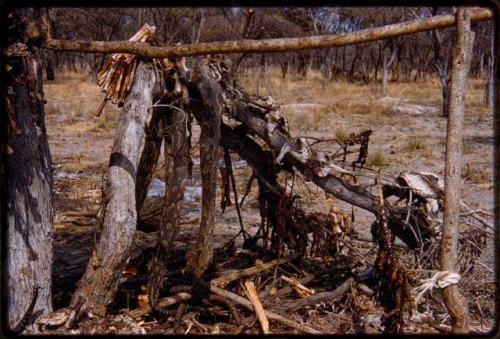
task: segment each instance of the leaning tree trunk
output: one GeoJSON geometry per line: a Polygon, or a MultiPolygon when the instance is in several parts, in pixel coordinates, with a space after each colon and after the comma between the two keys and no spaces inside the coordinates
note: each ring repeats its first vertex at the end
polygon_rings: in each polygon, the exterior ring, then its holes
{"type": "Polygon", "coordinates": [[[106,314],[107,307],[113,300],[117,287],[117,280],[127,260],[136,226],[137,213],[136,209],[135,186],[136,175],[141,143],[144,135],[144,127],[149,107],[152,105],[152,94],[155,82],[155,75],[151,64],[141,63],[137,69],[132,88],[125,102],[122,114],[117,128],[108,170],[110,183],[109,200],[105,212],[103,230],[98,244],[90,259],[86,271],[79,284],[73,296],[71,304],[75,306],[81,302],[86,309],[97,315],[102,315],[106,314]]]}
{"type": "MultiPolygon", "coordinates": [[[[440,257],[441,270],[453,272],[457,270],[459,223],[460,205],[461,173],[461,159],[463,124],[465,105],[465,95],[468,71],[470,66],[474,39],[474,34],[470,28],[470,17],[465,8],[460,8],[457,13],[457,40],[454,52],[451,77],[450,100],[450,107],[448,119],[446,151],[444,213],[441,250],[440,257]]],[[[468,310],[466,301],[460,293],[458,286],[454,284],[444,288],[443,293],[444,300],[452,320],[452,329],[454,333],[468,333],[468,310]]]]}
{"type": "Polygon", "coordinates": [[[5,63],[2,68],[2,96],[3,108],[8,120],[7,134],[6,157],[7,163],[5,167],[7,178],[7,222],[5,243],[3,279],[3,303],[6,307],[3,328],[17,332],[22,331],[27,324],[38,316],[52,311],[51,278],[53,230],[52,189],[52,176],[51,159],[44,119],[44,96],[42,82],[42,70],[38,50],[30,44],[37,35],[40,16],[39,10],[23,8],[15,10],[9,15],[7,37],[3,50],[5,63]]]}
{"type": "Polygon", "coordinates": [[[217,169],[217,160],[218,148],[220,143],[221,127],[221,120],[220,87],[208,74],[208,68],[200,61],[195,64],[192,79],[188,86],[192,103],[191,107],[194,115],[201,127],[200,142],[200,162],[202,182],[202,214],[199,233],[197,241],[193,250],[189,255],[188,266],[195,277],[200,277],[211,261],[213,253],[213,235],[216,195],[217,169]]]}

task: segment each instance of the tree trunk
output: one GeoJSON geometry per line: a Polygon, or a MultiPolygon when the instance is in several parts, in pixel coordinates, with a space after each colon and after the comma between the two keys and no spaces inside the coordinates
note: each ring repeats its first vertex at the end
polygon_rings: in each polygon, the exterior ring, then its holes
{"type": "Polygon", "coordinates": [[[166,110],[162,107],[154,108],[153,113],[145,133],[146,134],[144,146],[141,155],[137,171],[136,188],[136,201],[137,211],[141,210],[156,169],[161,150],[161,146],[163,138],[162,130],[164,127],[164,121],[163,117],[166,110]]]}
{"type": "Polygon", "coordinates": [[[332,54],[331,50],[326,50],[323,54],[323,59],[321,64],[322,80],[322,87],[323,91],[325,89],[327,84],[330,77],[331,53],[332,54]]]}
{"type": "Polygon", "coordinates": [[[52,57],[51,56],[47,56],[46,61],[46,77],[48,81],[54,81],[55,79],[55,72],[53,64],[52,57]]]}
{"type": "Polygon", "coordinates": [[[448,117],[449,112],[450,92],[450,88],[448,76],[445,63],[444,64],[444,60],[438,67],[438,71],[441,84],[442,94],[442,116],[444,117],[448,117]]]}
{"type": "Polygon", "coordinates": [[[488,73],[485,80],[485,86],[484,103],[488,105],[489,108],[493,111],[495,99],[495,74],[494,70],[495,60],[496,56],[495,55],[494,44],[495,38],[494,23],[491,23],[491,36],[490,51],[490,55],[488,67],[488,73]]]}
{"type": "MultiPolygon", "coordinates": [[[[474,34],[470,28],[470,17],[465,8],[460,8],[457,12],[457,38],[454,52],[451,76],[450,108],[447,127],[445,178],[444,214],[440,259],[441,271],[457,272],[459,222],[461,186],[461,163],[463,120],[465,108],[465,100],[467,77],[473,50],[474,34]]],[[[468,309],[466,301],[460,292],[456,284],[444,288],[443,293],[444,300],[452,320],[452,331],[457,334],[464,334],[468,332],[468,309]]]]}
{"type": "Polygon", "coordinates": [[[220,143],[221,121],[220,87],[208,74],[208,68],[201,61],[196,63],[193,72],[192,79],[188,86],[192,103],[192,110],[201,128],[200,141],[200,168],[202,180],[202,212],[199,235],[194,248],[188,258],[188,268],[196,278],[200,277],[211,261],[213,253],[213,234],[215,211],[217,179],[217,160],[218,148],[220,143]]]}
{"type": "Polygon", "coordinates": [[[132,241],[132,237],[136,229],[136,221],[137,217],[135,183],[141,143],[144,135],[144,126],[146,121],[148,109],[152,104],[152,94],[155,81],[155,77],[151,64],[140,63],[137,69],[133,85],[130,93],[125,101],[124,106],[117,129],[109,165],[110,192],[109,201],[105,211],[103,231],[99,242],[90,260],[85,273],[76,290],[71,303],[73,307],[82,299],[84,306],[93,313],[101,316],[106,314],[107,307],[113,300],[117,287],[116,283],[127,259],[132,241]]]}
{"type": "Polygon", "coordinates": [[[388,60],[387,55],[387,49],[384,53],[383,60],[383,71],[382,88],[381,92],[383,97],[387,96],[387,92],[388,74],[389,69],[394,61],[395,57],[395,52],[392,53],[391,56],[390,60],[388,60]]]}
{"type": "MultiPolygon", "coordinates": [[[[69,303],[76,286],[76,285],[84,273],[88,262],[95,248],[95,237],[100,238],[100,233],[86,227],[76,232],[61,230],[55,232],[54,237],[54,263],[52,271],[52,287],[54,304],[54,308],[66,307],[69,303]]],[[[145,233],[140,231],[136,231],[133,238],[133,244],[129,261],[140,260],[145,250],[151,250],[157,246],[159,236],[158,232],[145,233]]]]}
{"type": "Polygon", "coordinates": [[[165,174],[166,192],[164,198],[164,205],[162,215],[162,221],[160,229],[160,241],[167,254],[170,253],[172,245],[178,233],[180,216],[180,208],[179,204],[183,200],[185,187],[185,181],[187,177],[188,171],[189,152],[188,148],[186,128],[187,118],[187,114],[176,109],[172,109],[169,113],[168,125],[166,127],[170,132],[170,143],[165,142],[165,157],[171,157],[165,164],[165,174]]]}
{"type": "Polygon", "coordinates": [[[484,60],[485,52],[481,52],[480,55],[479,68],[479,72],[478,76],[479,78],[483,78],[484,76],[484,60]]]}
{"type": "Polygon", "coordinates": [[[23,50],[22,46],[26,47],[32,43],[28,30],[36,27],[40,19],[40,13],[38,9],[23,8],[14,10],[9,17],[7,40],[3,52],[9,54],[4,60],[5,64],[2,68],[2,97],[3,107],[8,119],[6,154],[7,162],[5,168],[7,179],[7,210],[6,217],[8,224],[6,228],[3,280],[3,305],[7,305],[3,325],[5,329],[20,332],[29,323],[37,317],[52,311],[51,290],[52,246],[53,239],[52,178],[51,158],[44,120],[44,96],[42,82],[42,67],[40,63],[39,51],[34,47],[23,50]],[[29,19],[26,29],[22,17],[29,19]],[[13,45],[20,42],[24,45],[13,45]]]}

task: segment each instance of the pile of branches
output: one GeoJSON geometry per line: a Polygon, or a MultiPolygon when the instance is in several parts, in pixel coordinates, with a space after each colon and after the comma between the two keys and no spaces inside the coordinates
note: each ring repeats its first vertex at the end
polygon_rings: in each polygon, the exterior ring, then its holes
{"type": "MultiPolygon", "coordinates": [[[[191,58],[189,68],[185,59],[173,57],[154,62],[160,81],[137,174],[136,193],[137,210],[144,226],[144,215],[156,215],[158,221],[145,245],[136,254],[130,256],[129,265],[139,267],[130,279],[122,279],[121,290],[135,291],[132,298],[133,309],[126,312],[130,318],[139,319],[149,314],[162,321],[174,321],[173,332],[179,331],[182,317],[202,305],[215,314],[223,315],[226,323],[234,322],[239,332],[246,332],[257,319],[264,334],[269,332],[269,319],[300,332],[321,333],[321,329],[296,322],[284,316],[283,312],[341,297],[349,291],[355,295],[357,290],[376,298],[383,307],[382,325],[386,333],[403,333],[403,309],[411,304],[405,265],[399,258],[394,242],[397,237],[425,263],[427,268],[433,268],[439,231],[438,217],[442,207],[442,179],[431,173],[403,173],[396,178],[365,168],[371,130],[353,134],[341,144],[341,151],[330,154],[314,149],[305,138],[295,139],[291,136],[286,118],[274,98],[250,94],[235,85],[228,64],[221,58],[191,58]],[[355,247],[356,231],[349,214],[333,209],[328,213],[303,211],[297,203],[301,198],[287,186],[279,184],[278,175],[281,171],[298,175],[339,199],[373,213],[377,218],[372,227],[372,241],[378,245],[378,252],[371,265],[355,247]],[[199,139],[203,193],[201,223],[195,246],[188,251],[180,252],[173,245],[179,232],[180,203],[183,196],[185,179],[191,174],[192,123],[195,119],[202,130],[199,139]],[[218,249],[213,249],[213,237],[218,155],[224,160],[222,210],[230,203],[231,187],[243,237],[243,251],[236,250],[233,241],[218,249]],[[256,234],[250,236],[243,223],[232,169],[231,152],[245,160],[253,170],[245,195],[256,178],[258,186],[258,199],[261,224],[256,234]],[[145,205],[145,197],[159,159],[162,142],[165,147],[165,178],[167,190],[159,208],[145,205]],[[314,273],[294,278],[289,271],[279,279],[289,285],[276,290],[278,265],[284,271],[299,267],[311,269],[314,273]],[[333,291],[316,293],[305,285],[328,274],[333,291]],[[276,296],[284,296],[294,291],[301,299],[275,307],[276,296]],[[146,304],[140,302],[140,285],[147,284],[146,304]],[[354,146],[358,146],[353,162],[346,161],[354,146]],[[313,258],[322,258],[322,267],[313,267],[313,258]],[[221,271],[221,269],[245,264],[246,268],[221,271]],[[263,291],[257,294],[251,275],[263,291]],[[248,279],[245,284],[234,284],[242,278],[248,279]],[[247,310],[246,316],[240,313],[239,306],[247,310]],[[253,311],[256,318],[249,318],[253,311]]],[[[56,327],[63,318],[69,328],[77,315],[72,310],[62,310],[56,322],[54,316],[39,319],[38,324],[44,330],[56,327]]],[[[101,78],[114,79],[113,71],[120,70],[120,79],[131,77],[138,67],[113,67],[113,63],[124,63],[124,58],[114,58],[101,73],[101,78]]],[[[117,81],[120,91],[112,90],[109,82],[102,82],[108,92],[120,93],[117,100],[124,97],[128,82],[117,81]]],[[[191,317],[191,325],[205,333],[214,330],[191,317]]],[[[353,321],[368,311],[354,301],[353,321]]],[[[115,308],[125,307],[117,301],[115,308]]],[[[130,295],[126,296],[130,309],[130,295]]]]}

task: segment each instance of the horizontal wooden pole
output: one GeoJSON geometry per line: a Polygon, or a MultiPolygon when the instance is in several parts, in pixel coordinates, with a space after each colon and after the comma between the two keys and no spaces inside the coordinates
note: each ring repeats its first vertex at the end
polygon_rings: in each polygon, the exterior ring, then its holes
{"type": "MultiPolygon", "coordinates": [[[[192,56],[212,54],[251,53],[261,53],[278,52],[337,47],[397,37],[409,34],[437,29],[442,29],[455,25],[455,15],[442,15],[425,19],[409,21],[376,28],[366,29],[350,33],[293,38],[268,39],[256,40],[241,40],[192,44],[170,47],[155,47],[143,42],[125,41],[115,41],[111,42],[101,41],[89,41],[48,39],[41,44],[43,48],[54,50],[90,53],[128,53],[151,58],[165,58],[169,56],[192,56]]],[[[471,10],[471,22],[475,23],[493,18],[493,13],[488,9],[471,10]]]]}

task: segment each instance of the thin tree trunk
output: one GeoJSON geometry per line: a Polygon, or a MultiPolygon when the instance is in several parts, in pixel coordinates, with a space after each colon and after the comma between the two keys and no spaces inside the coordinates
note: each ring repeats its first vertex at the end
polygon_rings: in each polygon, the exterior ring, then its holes
{"type": "Polygon", "coordinates": [[[155,80],[155,75],[150,64],[140,63],[137,69],[133,86],[129,95],[125,101],[124,106],[117,129],[109,165],[110,192],[109,201],[105,211],[103,231],[98,244],[90,260],[85,273],[78,285],[71,302],[72,306],[77,305],[82,298],[84,308],[99,316],[106,314],[108,304],[112,303],[117,287],[117,281],[127,259],[135,230],[137,217],[135,195],[135,183],[140,151],[148,109],[152,104],[152,96],[155,80]]]}
{"type": "Polygon", "coordinates": [[[148,126],[145,132],[146,136],[137,171],[136,188],[136,201],[137,211],[141,210],[156,169],[161,151],[161,146],[163,138],[162,130],[164,127],[164,121],[163,117],[166,110],[162,107],[154,108],[154,110],[148,126]]]}
{"type": "Polygon", "coordinates": [[[172,245],[178,233],[180,216],[180,203],[183,199],[185,187],[185,182],[188,172],[188,163],[189,159],[186,128],[187,118],[187,114],[178,110],[170,110],[170,114],[169,124],[165,127],[169,130],[171,142],[169,143],[165,142],[165,156],[170,158],[165,165],[165,176],[166,190],[160,230],[160,241],[167,254],[170,252],[172,245]],[[167,155],[168,151],[172,153],[167,155]]]}
{"type": "Polygon", "coordinates": [[[323,78],[322,79],[322,87],[323,91],[325,89],[328,82],[330,76],[331,54],[332,54],[331,50],[327,50],[323,53],[324,57],[321,64],[321,69],[323,78]]]}
{"type": "Polygon", "coordinates": [[[439,77],[441,85],[442,95],[442,116],[447,117],[449,113],[450,90],[448,74],[446,60],[444,57],[439,55],[435,57],[435,66],[438,72],[439,77]]]}
{"type": "MultiPolygon", "coordinates": [[[[450,92],[450,106],[447,129],[445,178],[444,216],[440,257],[441,271],[447,271],[456,272],[457,268],[461,182],[461,163],[463,120],[465,108],[465,97],[467,78],[473,50],[474,34],[470,29],[470,17],[465,8],[460,8],[457,12],[457,38],[453,58],[450,92]]],[[[443,295],[445,303],[452,320],[452,332],[463,334],[468,332],[468,311],[467,302],[461,294],[457,285],[451,285],[443,289],[443,295]]]]}
{"type": "Polygon", "coordinates": [[[494,43],[495,39],[494,23],[490,23],[491,27],[491,36],[490,51],[490,55],[488,67],[488,73],[486,77],[485,84],[485,88],[484,103],[488,105],[489,108],[493,111],[494,104],[495,98],[494,93],[495,95],[495,75],[494,68],[496,55],[495,57],[494,43]]]}
{"type": "Polygon", "coordinates": [[[34,47],[23,51],[17,43],[26,43],[30,46],[29,35],[22,20],[24,16],[35,25],[40,21],[40,10],[24,8],[13,11],[9,17],[8,39],[2,52],[11,54],[4,59],[5,64],[2,68],[2,96],[3,108],[8,120],[7,134],[6,155],[7,162],[4,169],[8,178],[6,186],[7,190],[7,209],[6,218],[8,225],[6,229],[3,276],[3,304],[7,306],[3,325],[5,329],[19,332],[36,317],[52,311],[51,279],[53,232],[52,187],[53,180],[52,176],[51,159],[44,119],[44,96],[42,82],[42,69],[39,50],[34,47]]]}
{"type": "Polygon", "coordinates": [[[382,88],[381,92],[383,97],[387,96],[387,92],[388,74],[389,69],[394,61],[395,57],[395,52],[392,53],[391,56],[390,60],[387,60],[387,51],[388,50],[384,51],[383,64],[383,71],[382,88]]]}
{"type": "Polygon", "coordinates": [[[191,106],[194,115],[198,121],[201,128],[200,141],[200,166],[202,181],[202,214],[198,238],[194,248],[189,255],[188,264],[186,264],[196,278],[200,277],[211,261],[213,254],[213,233],[215,212],[217,177],[217,156],[221,133],[221,120],[220,87],[208,74],[208,67],[200,62],[195,63],[192,79],[189,85],[190,98],[193,102],[191,106]]]}

